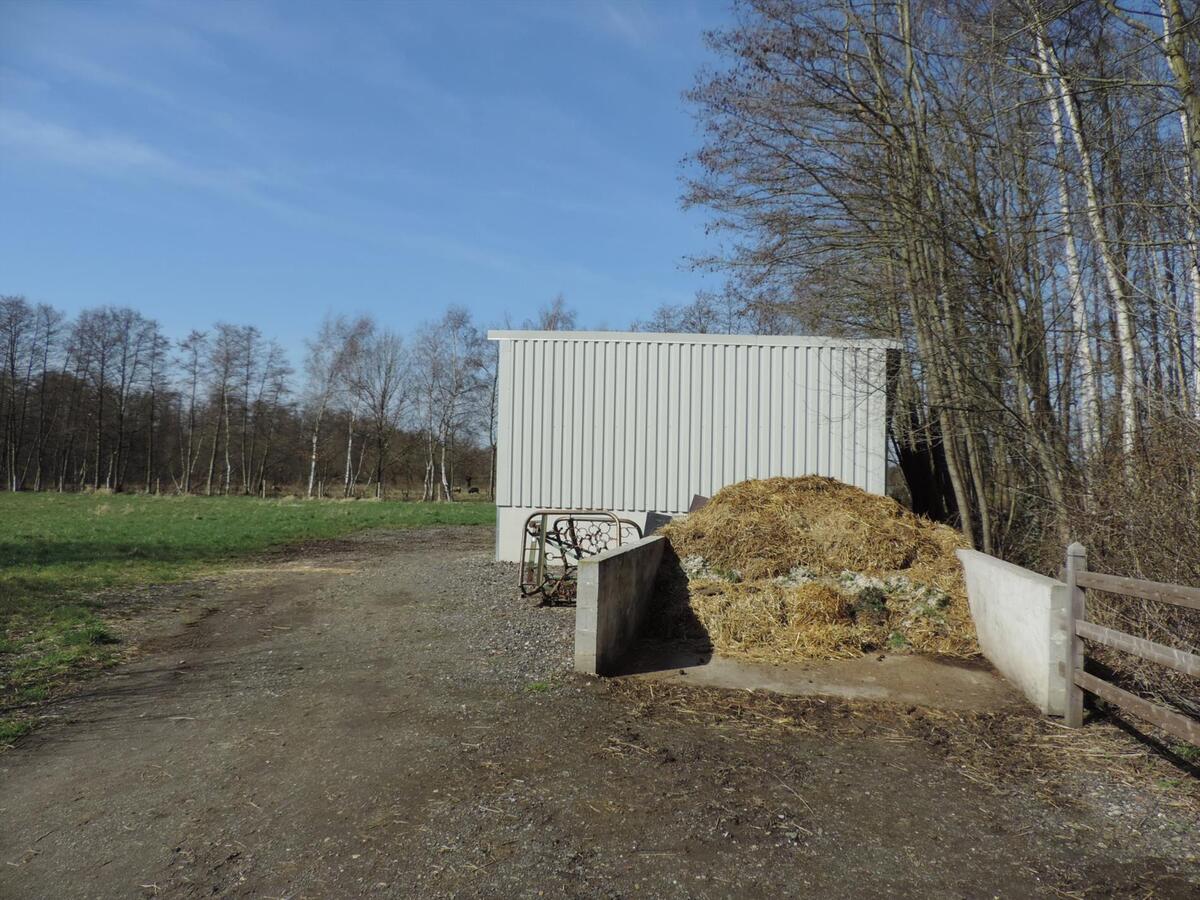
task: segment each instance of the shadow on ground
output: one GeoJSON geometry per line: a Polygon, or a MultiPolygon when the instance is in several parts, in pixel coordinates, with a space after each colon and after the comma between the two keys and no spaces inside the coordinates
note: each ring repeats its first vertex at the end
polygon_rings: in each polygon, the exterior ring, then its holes
{"type": "Polygon", "coordinates": [[[655,584],[657,603],[643,627],[643,638],[618,665],[615,674],[619,676],[666,671],[708,664],[714,657],[714,648],[709,633],[688,602],[688,580],[677,554],[667,541],[655,584]]]}

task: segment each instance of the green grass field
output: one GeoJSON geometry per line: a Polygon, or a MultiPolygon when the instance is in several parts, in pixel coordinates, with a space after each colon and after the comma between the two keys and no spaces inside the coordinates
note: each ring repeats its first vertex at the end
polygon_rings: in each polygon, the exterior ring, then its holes
{"type": "Polygon", "coordinates": [[[484,503],[425,504],[404,502],[269,500],[239,497],[160,497],[133,495],[0,493],[0,744],[13,739],[29,726],[18,710],[45,698],[56,685],[116,658],[121,638],[104,616],[104,590],[142,584],[165,583],[216,570],[223,565],[270,548],[369,529],[448,524],[481,525],[494,523],[494,506],[484,503]]]}

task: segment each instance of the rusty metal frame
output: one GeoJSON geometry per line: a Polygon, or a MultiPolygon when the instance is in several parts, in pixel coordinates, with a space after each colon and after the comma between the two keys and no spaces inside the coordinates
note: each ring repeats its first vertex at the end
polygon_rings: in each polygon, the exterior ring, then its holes
{"type": "Polygon", "coordinates": [[[521,530],[520,567],[518,576],[519,588],[523,597],[541,594],[544,602],[553,602],[564,599],[574,583],[578,560],[603,550],[588,553],[581,544],[576,532],[576,522],[606,522],[613,526],[615,546],[621,546],[625,527],[631,528],[640,539],[643,530],[633,521],[619,517],[613,511],[597,509],[545,509],[535,511],[526,517],[521,530]],[[561,557],[561,571],[556,575],[549,573],[549,553],[555,549],[561,557]],[[565,519],[567,524],[567,535],[564,539],[558,526],[565,519]],[[557,539],[549,539],[552,520],[557,539]],[[535,527],[534,522],[539,519],[541,523],[535,527]],[[530,538],[537,539],[531,546],[530,538]]]}

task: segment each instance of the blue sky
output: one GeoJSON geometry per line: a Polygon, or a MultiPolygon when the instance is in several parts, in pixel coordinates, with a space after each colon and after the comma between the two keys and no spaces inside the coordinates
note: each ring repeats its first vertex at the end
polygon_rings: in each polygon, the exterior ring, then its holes
{"type": "Polygon", "coordinates": [[[0,289],[69,311],[108,303],[133,306],[158,319],[174,337],[217,320],[253,323],[295,349],[328,310],[368,312],[405,331],[452,303],[467,305],[485,325],[510,315],[518,322],[561,290],[587,326],[621,328],[663,303],[684,303],[713,280],[687,270],[683,257],[706,248],[702,214],[679,210],[681,158],[698,146],[700,134],[680,96],[709,57],[701,33],[728,20],[726,2],[341,2],[1,2],[0,16],[0,289]]]}

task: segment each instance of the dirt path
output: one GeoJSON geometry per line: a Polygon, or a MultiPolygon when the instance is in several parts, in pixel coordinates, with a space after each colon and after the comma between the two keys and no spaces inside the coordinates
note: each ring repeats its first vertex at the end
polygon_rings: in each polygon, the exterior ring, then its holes
{"type": "Polygon", "coordinates": [[[568,674],[572,609],[536,609],[512,599],[510,567],[489,562],[491,533],[481,528],[376,535],[338,544],[305,560],[243,572],[241,585],[211,585],[194,602],[193,625],[145,642],[147,653],[56,710],[64,718],[0,758],[0,897],[661,896],[1101,896],[1118,895],[1195,896],[1200,889],[1193,812],[1163,801],[1170,796],[1095,779],[1054,803],[1056,772],[991,782],[938,746],[945,734],[858,724],[847,708],[822,704],[802,729],[779,703],[750,699],[732,719],[641,687],[577,679],[568,674]]]}

